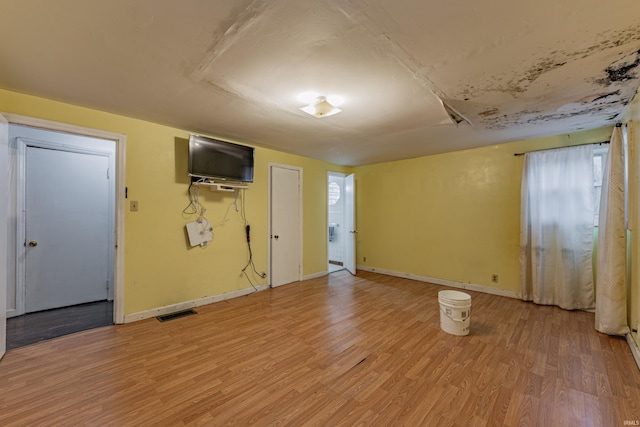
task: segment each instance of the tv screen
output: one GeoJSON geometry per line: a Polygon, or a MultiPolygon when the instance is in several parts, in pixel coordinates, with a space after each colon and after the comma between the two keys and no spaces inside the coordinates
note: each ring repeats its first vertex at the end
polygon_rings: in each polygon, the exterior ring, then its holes
{"type": "Polygon", "coordinates": [[[254,156],[254,148],[237,144],[221,141],[198,135],[191,134],[189,141],[189,159],[188,172],[191,177],[215,180],[222,180],[244,182],[253,182],[254,156]]]}

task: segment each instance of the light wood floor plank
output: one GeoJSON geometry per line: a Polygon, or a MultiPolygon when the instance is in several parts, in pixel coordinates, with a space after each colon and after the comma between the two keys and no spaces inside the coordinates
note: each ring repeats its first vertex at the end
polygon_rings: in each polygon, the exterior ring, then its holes
{"type": "Polygon", "coordinates": [[[9,351],[0,363],[0,426],[74,425],[119,426],[241,425],[346,426],[364,425],[451,426],[613,426],[640,419],[640,374],[625,340],[596,333],[593,313],[567,311],[470,291],[473,307],[470,336],[458,337],[440,331],[437,293],[445,287],[367,272],[354,277],[343,271],[330,275],[198,308],[198,314],[163,323],[154,319],[88,331],[9,351]]]}

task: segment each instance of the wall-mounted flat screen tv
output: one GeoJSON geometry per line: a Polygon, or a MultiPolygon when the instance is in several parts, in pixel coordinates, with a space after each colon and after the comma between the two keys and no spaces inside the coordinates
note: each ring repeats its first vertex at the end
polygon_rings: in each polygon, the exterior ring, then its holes
{"type": "Polygon", "coordinates": [[[188,170],[189,176],[202,179],[219,180],[243,182],[253,182],[254,160],[254,148],[237,144],[222,141],[198,135],[191,134],[189,140],[189,151],[188,170]]]}

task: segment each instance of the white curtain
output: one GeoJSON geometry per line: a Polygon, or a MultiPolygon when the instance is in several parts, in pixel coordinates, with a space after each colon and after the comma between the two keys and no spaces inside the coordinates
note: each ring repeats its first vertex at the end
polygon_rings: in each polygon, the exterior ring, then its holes
{"type": "Polygon", "coordinates": [[[525,154],[521,194],[520,275],[522,300],[548,305],[556,305],[566,309],[588,309],[594,307],[594,298],[592,258],[594,231],[593,145],[578,146],[525,154]]]}
{"type": "Polygon", "coordinates": [[[624,195],[624,161],[622,131],[620,127],[615,127],[613,133],[607,158],[604,169],[599,216],[598,233],[595,327],[598,331],[612,335],[624,335],[630,331],[627,324],[626,257],[626,237],[624,195]]]}

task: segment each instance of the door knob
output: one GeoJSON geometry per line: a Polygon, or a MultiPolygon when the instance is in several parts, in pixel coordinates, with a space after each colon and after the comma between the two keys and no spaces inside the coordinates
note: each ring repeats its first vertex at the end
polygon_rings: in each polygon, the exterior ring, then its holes
{"type": "Polygon", "coordinates": [[[351,230],[350,232],[351,234],[355,234],[359,232],[356,230],[351,230]]]}
{"type": "Polygon", "coordinates": [[[30,241],[29,244],[30,247],[36,247],[38,245],[37,241],[30,241]]]}

